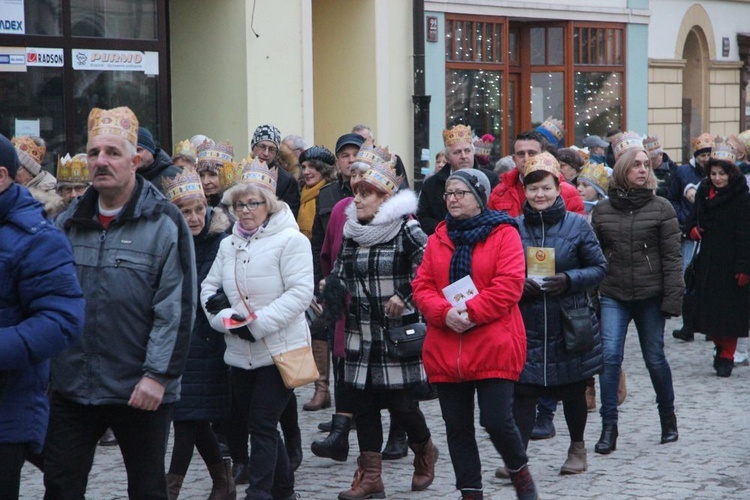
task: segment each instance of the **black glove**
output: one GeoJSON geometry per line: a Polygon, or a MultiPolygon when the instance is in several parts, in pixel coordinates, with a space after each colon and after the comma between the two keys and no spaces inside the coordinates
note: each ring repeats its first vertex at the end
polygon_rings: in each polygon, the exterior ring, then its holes
{"type": "Polygon", "coordinates": [[[223,309],[231,308],[231,304],[222,289],[218,289],[216,293],[207,299],[205,306],[207,312],[211,314],[215,314],[219,313],[223,309]]]}
{"type": "Polygon", "coordinates": [[[564,294],[568,289],[570,285],[570,278],[564,273],[558,273],[553,276],[544,278],[543,283],[543,291],[552,297],[564,294]]]}
{"type": "MultiPolygon", "coordinates": [[[[235,335],[244,340],[251,342],[255,342],[256,340],[253,336],[249,329],[247,325],[243,325],[243,326],[228,330],[233,335],[235,335]]],[[[246,319],[240,315],[236,313],[231,316],[231,319],[237,321],[243,321],[246,319]]]]}
{"type": "Polygon", "coordinates": [[[524,282],[523,293],[523,298],[529,298],[533,299],[541,297],[543,292],[538,282],[531,278],[526,278],[524,282]]]}

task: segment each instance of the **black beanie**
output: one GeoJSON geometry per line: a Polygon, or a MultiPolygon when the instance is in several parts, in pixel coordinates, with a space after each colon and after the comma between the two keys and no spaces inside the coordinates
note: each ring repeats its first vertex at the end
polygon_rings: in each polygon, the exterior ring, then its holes
{"type": "Polygon", "coordinates": [[[11,178],[15,179],[16,174],[19,167],[19,159],[15,148],[11,142],[4,135],[0,134],[0,166],[5,167],[8,171],[11,178]]]}
{"type": "Polygon", "coordinates": [[[150,152],[152,155],[155,154],[156,146],[152,135],[150,131],[143,127],[139,127],[138,132],[138,138],[137,145],[150,152]]]}

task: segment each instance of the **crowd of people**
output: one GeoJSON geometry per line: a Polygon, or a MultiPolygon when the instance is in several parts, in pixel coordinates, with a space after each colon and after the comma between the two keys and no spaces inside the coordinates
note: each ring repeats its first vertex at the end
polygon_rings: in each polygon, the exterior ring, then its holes
{"type": "Polygon", "coordinates": [[[0,498],[19,498],[21,469],[27,460],[43,471],[47,499],[83,498],[97,445],[108,431],[122,451],[130,498],[178,499],[196,448],[206,466],[212,500],[237,498],[237,485],[247,485],[247,499],[292,499],[303,454],[294,384],[285,377],[285,362],[314,364],[314,393],[302,411],[334,411],[319,427],[329,435],[312,443],[312,454],[342,462],[349,457],[349,433],[356,428],[359,453],[353,480],[338,499],[386,498],[382,461],[414,454],[411,491],[430,488],[440,454],[430,430],[444,424],[456,488],[464,499],[483,499],[482,465],[473,418],[477,397],[480,423],[504,463],[495,476],[510,479],[520,500],[539,497],[529,466],[528,440],[554,436],[553,416],[560,400],[571,442],[559,474],[580,474],[589,470],[584,434],[589,412],[596,409],[596,376],[599,382],[601,435],[593,451],[605,455],[617,451],[618,408],[627,394],[622,366],[627,329],[632,320],[655,392],[661,445],[679,440],[672,375],[664,350],[665,320],[683,315],[683,327],[672,336],[688,342],[699,332],[713,341],[715,374],[730,377],[735,362],[744,362],[750,316],[750,223],[735,215],[750,209],[745,157],[750,131],[723,139],[705,133],[693,140],[693,160],[677,167],[655,137],[619,131],[565,148],[563,123],[553,118],[513,139],[510,155],[491,164],[493,136],[476,137],[469,126],[457,125],[443,132],[444,147],[417,195],[409,186],[403,161],[361,124],[340,136],[332,150],[282,133],[270,123],[255,128],[247,156],[236,155],[234,146],[199,134],[178,144],[170,158],[127,107],[90,110],[86,153],[59,158],[56,177],[42,168],[46,145],[40,137],[0,137],[0,498]],[[444,423],[427,421],[419,402],[437,398],[444,423]],[[171,427],[175,430],[169,467],[164,466],[171,427]],[[388,439],[384,439],[381,410],[390,412],[388,439]]]}

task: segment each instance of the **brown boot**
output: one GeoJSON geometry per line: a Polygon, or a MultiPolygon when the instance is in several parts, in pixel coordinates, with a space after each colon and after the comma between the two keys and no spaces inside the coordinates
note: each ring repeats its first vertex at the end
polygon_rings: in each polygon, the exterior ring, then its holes
{"type": "Polygon", "coordinates": [[[560,470],[560,474],[563,475],[579,474],[585,472],[587,469],[587,452],[585,447],[585,443],[582,441],[580,442],[572,442],[570,445],[567,458],[560,470]]]}
{"type": "Polygon", "coordinates": [[[621,374],[619,382],[618,391],[618,406],[622,404],[626,399],[627,396],[626,377],[624,370],[621,370],[621,374]]]}
{"type": "Polygon", "coordinates": [[[429,438],[427,441],[417,444],[413,443],[409,443],[409,447],[411,448],[415,455],[413,463],[414,467],[414,472],[411,487],[412,491],[422,491],[429,487],[433,482],[435,475],[435,466],[439,453],[438,449],[429,438]]]}
{"type": "Polygon", "coordinates": [[[309,402],[303,405],[303,410],[310,411],[315,411],[331,407],[331,400],[329,388],[329,372],[330,360],[329,345],[327,341],[312,340],[312,347],[313,355],[320,375],[318,380],[314,382],[315,391],[313,396],[309,402]]]}
{"type": "Polygon", "coordinates": [[[358,466],[350,489],[339,494],[338,500],[349,500],[379,498],[386,498],[385,491],[381,476],[382,468],[382,458],[380,453],[376,452],[362,452],[358,459],[358,466]]]}
{"type": "Polygon", "coordinates": [[[207,467],[213,482],[212,488],[208,500],[236,500],[236,487],[233,479],[231,459],[225,459],[221,462],[207,467]]]}
{"type": "Polygon", "coordinates": [[[172,474],[167,474],[166,479],[168,490],[168,496],[169,500],[177,500],[184,480],[184,476],[180,475],[172,474]]]}
{"type": "Polygon", "coordinates": [[[587,405],[588,412],[595,412],[597,408],[596,397],[596,390],[595,385],[587,385],[585,391],[585,397],[587,405]]]}
{"type": "Polygon", "coordinates": [[[515,471],[509,470],[512,483],[516,491],[517,498],[520,500],[537,500],[538,496],[535,484],[528,468],[528,465],[524,465],[519,469],[515,471]]]}

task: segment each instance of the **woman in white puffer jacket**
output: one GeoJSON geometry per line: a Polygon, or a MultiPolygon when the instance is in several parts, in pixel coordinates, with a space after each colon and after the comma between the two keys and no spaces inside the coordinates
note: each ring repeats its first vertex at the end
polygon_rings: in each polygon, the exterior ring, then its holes
{"type": "Polygon", "coordinates": [[[310,344],[309,330],[304,314],[313,297],[313,270],[311,246],[308,239],[300,232],[290,208],[275,197],[276,179],[264,164],[257,161],[245,168],[240,183],[226,192],[222,200],[237,218],[230,237],[223,240],[213,265],[202,285],[201,302],[214,329],[225,334],[227,348],[223,360],[232,367],[232,412],[235,425],[246,425],[250,433],[251,450],[248,465],[250,479],[247,493],[253,498],[271,498],[271,490],[283,499],[294,495],[293,480],[286,450],[277,430],[279,419],[293,392],[285,387],[271,357],[310,344]],[[255,316],[246,326],[229,329],[223,324],[226,318],[242,319],[255,316]]]}

